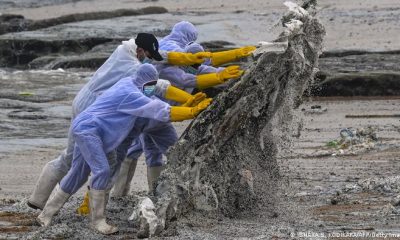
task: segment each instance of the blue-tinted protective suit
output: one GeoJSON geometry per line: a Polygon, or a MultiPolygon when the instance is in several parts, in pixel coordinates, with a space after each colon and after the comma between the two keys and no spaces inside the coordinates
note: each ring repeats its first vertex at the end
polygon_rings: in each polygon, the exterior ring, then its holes
{"type": "Polygon", "coordinates": [[[144,84],[157,79],[158,75],[156,70],[151,64],[143,64],[137,70],[135,76],[122,79],[96,99],[94,103],[75,118],[72,124],[72,131],[75,142],[74,153],[74,158],[72,162],[72,166],[68,173],[62,180],[60,184],[63,191],[72,194],[76,192],[86,181],[90,172],[92,172],[91,183],[92,188],[98,190],[104,190],[109,187],[111,172],[106,154],[111,152],[119,146],[125,139],[130,134],[138,137],[148,123],[148,119],[152,119],[163,122],[168,122],[170,119],[170,106],[156,98],[152,99],[147,97],[142,93],[144,84]]]}
{"type": "MultiPolygon", "coordinates": [[[[147,166],[151,167],[162,166],[163,164],[162,156],[167,150],[171,146],[178,140],[175,131],[172,131],[171,124],[159,123],[159,126],[154,125],[154,130],[140,136],[140,139],[135,139],[129,149],[127,155],[131,160],[137,160],[144,150],[147,166]]],[[[196,86],[196,75],[185,72],[185,67],[181,67],[164,64],[156,64],[156,67],[159,72],[159,78],[168,80],[172,85],[191,93],[196,86]]],[[[222,71],[225,68],[216,68],[202,64],[197,70],[197,74],[204,74],[222,71]]],[[[200,44],[193,43],[188,45],[184,48],[185,52],[197,53],[205,50],[203,48],[200,44]]]]}
{"type": "MultiPolygon", "coordinates": [[[[141,135],[139,139],[134,139],[128,135],[128,138],[117,151],[117,159],[119,160],[126,155],[127,151],[130,156],[135,156],[135,160],[140,156],[143,151],[142,145],[144,147],[147,165],[150,167],[163,165],[162,154],[165,153],[169,146],[171,146],[178,140],[177,135],[175,130],[170,123],[159,123],[153,122],[154,127],[153,131],[149,131],[141,135]],[[132,145],[130,150],[127,149],[132,145]]],[[[198,33],[194,25],[186,21],[182,21],[176,24],[175,24],[170,34],[159,41],[159,49],[162,51],[168,51],[185,52],[185,46],[197,40],[198,33]]],[[[170,65],[159,63],[155,63],[157,70],[159,71],[170,65]]]]}

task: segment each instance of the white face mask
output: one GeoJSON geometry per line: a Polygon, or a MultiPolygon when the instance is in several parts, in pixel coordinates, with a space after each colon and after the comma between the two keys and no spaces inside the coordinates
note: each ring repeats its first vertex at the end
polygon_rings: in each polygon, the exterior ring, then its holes
{"type": "Polygon", "coordinates": [[[155,87],[155,85],[150,85],[148,86],[144,86],[143,88],[143,92],[145,96],[150,97],[154,95],[155,87]]]}
{"type": "Polygon", "coordinates": [[[141,62],[142,64],[147,63],[151,64],[153,60],[149,58],[146,56],[141,62]]]}

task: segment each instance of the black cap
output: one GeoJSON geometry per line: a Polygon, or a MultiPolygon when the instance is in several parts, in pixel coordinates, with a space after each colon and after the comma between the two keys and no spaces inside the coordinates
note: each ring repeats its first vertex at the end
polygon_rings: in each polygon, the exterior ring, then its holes
{"type": "Polygon", "coordinates": [[[158,41],[154,35],[153,34],[145,33],[139,33],[136,38],[135,41],[136,45],[141,48],[148,51],[153,59],[159,61],[163,60],[163,58],[158,51],[159,46],[158,41]]]}

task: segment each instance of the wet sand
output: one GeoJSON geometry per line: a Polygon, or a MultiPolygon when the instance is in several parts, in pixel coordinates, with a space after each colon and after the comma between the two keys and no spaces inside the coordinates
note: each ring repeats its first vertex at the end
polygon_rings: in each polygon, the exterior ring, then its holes
{"type": "MultiPolygon", "coordinates": [[[[396,233],[400,222],[400,209],[391,203],[400,193],[396,188],[383,191],[379,188],[363,189],[352,188],[357,182],[376,177],[384,178],[399,176],[400,164],[400,132],[398,118],[350,119],[345,115],[370,113],[381,114],[391,114],[400,112],[400,99],[394,99],[342,99],[335,100],[321,98],[317,101],[309,101],[299,107],[296,115],[302,119],[302,128],[300,137],[293,142],[293,147],[284,151],[278,160],[282,177],[280,202],[276,204],[275,212],[262,212],[251,218],[225,219],[221,222],[217,219],[203,219],[199,215],[192,219],[201,219],[203,223],[193,222],[189,216],[180,222],[176,233],[170,233],[178,239],[189,238],[228,239],[241,237],[250,238],[267,238],[278,235],[281,239],[289,239],[292,234],[299,236],[307,231],[320,234],[343,233],[346,228],[347,232],[396,233]],[[328,142],[339,138],[339,130],[346,127],[362,128],[360,127],[375,127],[380,146],[360,153],[334,156],[326,146],[328,142]],[[309,109],[315,104],[328,109],[323,114],[310,114],[300,109],[309,109]]],[[[1,173],[1,187],[0,196],[3,200],[0,204],[0,209],[18,211],[24,218],[32,221],[39,212],[29,210],[24,204],[43,165],[59,153],[65,144],[65,139],[41,138],[42,143],[36,139],[7,140],[6,147],[14,145],[18,148],[13,151],[0,151],[1,173]],[[7,203],[6,199],[17,201],[14,205],[7,203]]],[[[146,190],[146,171],[143,157],[141,157],[132,183],[131,192],[133,199],[112,199],[109,208],[110,219],[121,227],[122,231],[115,238],[132,236],[132,231],[128,222],[121,218],[121,210],[128,218],[136,201],[135,193],[146,190]]],[[[50,233],[60,232],[70,237],[78,236],[69,232],[72,228],[76,232],[83,231],[87,225],[86,219],[75,215],[74,210],[83,196],[82,190],[71,199],[55,222],[64,222],[77,223],[84,220],[84,224],[65,226],[57,224],[50,233]]],[[[35,236],[41,228],[27,224],[29,228],[22,232],[12,231],[0,234],[1,237],[22,236],[35,236]]],[[[86,237],[91,240],[102,236],[92,233],[86,237]]],[[[183,123],[176,127],[181,132],[187,124],[183,123]]],[[[7,221],[5,217],[0,216],[0,221],[7,221]]],[[[400,186],[400,182],[395,182],[396,186],[400,186]]],[[[0,225],[0,229],[7,229],[0,225]]]]}

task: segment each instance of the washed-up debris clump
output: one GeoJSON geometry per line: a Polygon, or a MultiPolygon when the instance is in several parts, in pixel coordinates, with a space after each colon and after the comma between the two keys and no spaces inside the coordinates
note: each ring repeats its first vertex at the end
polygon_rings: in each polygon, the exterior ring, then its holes
{"type": "Polygon", "coordinates": [[[387,177],[381,177],[369,178],[360,180],[355,184],[350,184],[345,187],[345,191],[348,192],[372,191],[383,193],[395,193],[400,194],[400,176],[391,176],[387,177]]]}
{"type": "Polygon", "coordinates": [[[355,153],[359,152],[363,150],[367,150],[375,148],[376,144],[378,143],[378,139],[374,128],[370,127],[366,128],[360,128],[356,129],[352,128],[345,128],[340,130],[340,138],[336,140],[331,141],[327,143],[327,146],[331,148],[338,149],[340,154],[349,153],[355,153]]]}
{"type": "MultiPolygon", "coordinates": [[[[246,72],[240,81],[231,85],[215,99],[208,109],[198,116],[183,134],[180,140],[168,153],[168,165],[161,177],[156,193],[155,205],[159,228],[168,227],[170,221],[191,212],[218,213],[231,217],[243,216],[254,213],[261,208],[273,208],[278,186],[279,173],[276,158],[277,150],[282,147],[280,137],[290,131],[293,118],[292,110],[299,106],[304,91],[317,71],[319,54],[322,50],[322,41],[325,34],[323,26],[306,10],[290,2],[284,4],[289,7],[289,12],[283,19],[284,30],[279,39],[278,47],[274,48],[269,44],[262,44],[272,51],[258,51],[257,60],[246,72]],[[287,42],[287,48],[282,48],[282,42],[287,42]]],[[[147,225],[142,223],[141,231],[154,228],[153,232],[146,231],[148,235],[157,234],[157,227],[149,226],[155,222],[150,218],[147,225]]],[[[138,211],[143,208],[139,204],[138,211]]]]}

